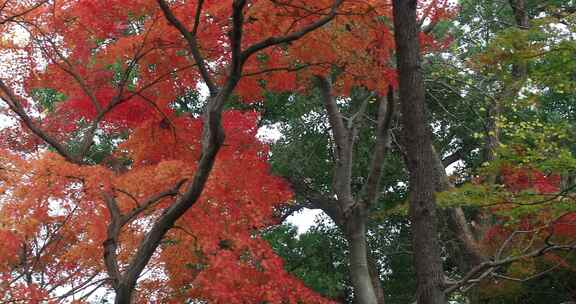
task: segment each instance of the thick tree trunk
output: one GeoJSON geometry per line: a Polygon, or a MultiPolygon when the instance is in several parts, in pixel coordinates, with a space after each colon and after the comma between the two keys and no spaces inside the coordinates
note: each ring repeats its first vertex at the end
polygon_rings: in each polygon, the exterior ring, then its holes
{"type": "Polygon", "coordinates": [[[135,286],[129,286],[121,283],[115,291],[116,295],[115,300],[115,304],[131,304],[132,294],[135,286]]]}
{"type": "Polygon", "coordinates": [[[442,304],[446,303],[445,295],[443,289],[444,279],[437,227],[437,215],[436,211],[434,169],[435,165],[429,129],[426,121],[425,104],[425,91],[421,68],[420,48],[418,39],[419,29],[416,18],[417,0],[393,0],[395,38],[398,63],[401,108],[404,136],[406,141],[407,165],[410,172],[410,208],[409,213],[412,223],[414,259],[418,286],[416,296],[419,304],[442,304]]]}

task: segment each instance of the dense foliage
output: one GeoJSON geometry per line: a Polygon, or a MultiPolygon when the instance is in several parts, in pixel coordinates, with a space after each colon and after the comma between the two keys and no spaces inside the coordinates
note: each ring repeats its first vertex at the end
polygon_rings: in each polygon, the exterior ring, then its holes
{"type": "Polygon", "coordinates": [[[559,303],[576,299],[576,74],[576,2],[571,0],[448,1],[264,0],[119,1],[63,0],[7,0],[0,7],[0,303],[162,303],[407,303],[425,298],[427,292],[444,294],[455,303],[559,303]],[[321,209],[324,213],[311,229],[301,234],[282,220],[305,209],[321,209]],[[405,37],[405,28],[394,27],[403,8],[414,12],[416,20],[399,20],[419,27],[414,37],[405,37]],[[268,143],[257,135],[261,129],[279,131],[279,139],[268,143]],[[428,255],[438,259],[421,262],[422,248],[434,248],[428,255]],[[425,99],[405,98],[425,87],[425,99]],[[420,51],[401,49],[410,40],[420,51]],[[435,247],[420,241],[425,232],[435,247]],[[435,185],[435,194],[417,184],[435,185]],[[409,120],[413,110],[426,116],[409,120]]]}

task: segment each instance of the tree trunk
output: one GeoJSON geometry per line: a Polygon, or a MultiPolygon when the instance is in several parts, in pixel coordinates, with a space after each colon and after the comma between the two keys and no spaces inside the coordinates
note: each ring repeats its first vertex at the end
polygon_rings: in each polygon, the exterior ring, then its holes
{"type": "MultiPolygon", "coordinates": [[[[485,261],[485,260],[480,247],[465,216],[463,209],[459,207],[452,207],[447,209],[447,217],[448,227],[458,240],[460,249],[463,251],[465,259],[465,267],[461,267],[461,271],[464,273],[473,267],[485,261]]],[[[439,154],[435,151],[434,147],[432,147],[435,163],[434,168],[436,184],[436,191],[440,192],[449,190],[455,186],[449,181],[449,180],[439,154]]]]}
{"type": "Polygon", "coordinates": [[[378,304],[384,304],[385,302],[385,296],[384,291],[379,275],[379,268],[377,262],[369,250],[368,255],[368,265],[374,291],[376,295],[377,301],[378,304]]]}
{"type": "Polygon", "coordinates": [[[132,300],[132,294],[135,286],[131,286],[124,284],[120,283],[115,291],[115,304],[130,304],[132,300]]]}
{"type": "Polygon", "coordinates": [[[393,0],[395,38],[398,62],[401,108],[404,136],[406,141],[407,165],[410,175],[410,207],[409,211],[412,227],[414,258],[418,286],[416,295],[418,304],[442,304],[446,303],[445,295],[443,290],[444,278],[437,227],[437,218],[435,197],[434,160],[429,128],[426,121],[425,104],[425,90],[421,68],[420,48],[418,39],[419,29],[416,18],[417,0],[393,0]]]}
{"type": "MultiPolygon", "coordinates": [[[[445,218],[447,231],[449,238],[453,238],[457,240],[456,246],[448,246],[454,251],[453,256],[457,267],[460,272],[464,274],[471,270],[474,267],[484,262],[486,258],[482,252],[480,244],[476,238],[467,220],[462,207],[457,206],[449,208],[442,214],[445,218]]],[[[432,146],[435,162],[434,168],[436,184],[436,191],[440,192],[449,190],[454,187],[448,178],[444,165],[440,156],[432,146]]],[[[469,304],[479,303],[478,299],[477,290],[472,290],[467,293],[469,304]]]]}
{"type": "Polygon", "coordinates": [[[346,236],[349,246],[350,274],[355,293],[354,297],[357,304],[378,304],[375,290],[369,268],[367,241],[366,234],[366,224],[367,218],[365,209],[360,207],[354,210],[347,219],[345,225],[346,236]]]}

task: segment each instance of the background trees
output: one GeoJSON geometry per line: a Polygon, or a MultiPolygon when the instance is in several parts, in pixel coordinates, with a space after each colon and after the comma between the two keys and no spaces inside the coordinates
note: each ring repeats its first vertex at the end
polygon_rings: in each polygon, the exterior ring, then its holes
{"type": "MultiPolygon", "coordinates": [[[[481,4],[474,2],[462,2],[459,14],[454,23],[446,22],[437,24],[433,30],[437,36],[450,31],[454,40],[452,48],[425,56],[424,64],[429,114],[434,134],[435,147],[445,166],[451,165],[457,171],[448,181],[457,187],[452,191],[439,194],[442,207],[462,206],[464,226],[471,234],[466,238],[475,250],[471,253],[461,246],[462,239],[447,213],[441,229],[444,254],[448,259],[444,269],[452,279],[457,279],[484,259],[495,259],[495,254],[509,236],[519,237],[514,231],[537,226],[542,233],[546,227],[555,226],[556,216],[564,214],[569,217],[573,209],[573,202],[568,191],[562,191],[558,182],[566,184],[566,179],[554,177],[554,172],[570,175],[573,156],[572,144],[551,134],[558,132],[565,139],[571,127],[559,127],[570,120],[558,121],[549,125],[542,122],[549,96],[556,96],[554,86],[550,87],[533,74],[545,65],[550,77],[564,73],[550,70],[551,64],[543,59],[548,55],[555,60],[562,58],[555,46],[568,46],[573,28],[564,18],[569,18],[571,3],[525,3],[532,25],[529,30],[518,30],[511,3],[486,1],[481,4]],[[491,123],[497,120],[506,120],[498,123],[501,144],[495,150],[497,159],[488,163],[485,148],[491,137],[491,123]],[[509,192],[511,179],[499,172],[509,165],[525,167],[513,175],[524,181],[524,186],[509,192]],[[528,65],[527,76],[512,83],[511,75],[512,67],[521,63],[528,65]],[[494,115],[489,109],[496,99],[503,107],[501,115],[494,115]],[[502,225],[506,227],[496,241],[489,236],[502,225]],[[542,47],[552,51],[526,54],[542,47]],[[500,35],[506,35],[515,42],[503,42],[500,35]],[[539,193],[539,189],[549,189],[553,193],[539,193]],[[521,93],[503,93],[510,88],[521,93]],[[532,205],[517,206],[524,202],[532,205]],[[536,213],[539,223],[534,224],[536,213]],[[525,226],[517,225],[526,220],[525,226]],[[551,163],[559,165],[552,169],[551,163]],[[490,52],[497,50],[498,55],[490,52]]],[[[571,287],[563,284],[555,285],[553,294],[533,289],[542,280],[542,287],[554,285],[553,273],[565,273],[557,268],[541,273],[556,265],[540,258],[524,264],[518,262],[484,270],[481,284],[474,280],[464,288],[469,301],[506,301],[563,301],[571,298],[571,287]],[[510,271],[519,274],[523,268],[522,275],[506,279],[498,276],[503,272],[510,271]]],[[[321,139],[311,140],[311,133],[319,131],[284,131],[285,137],[280,140],[281,147],[285,147],[288,140],[296,142],[307,140],[308,144],[299,146],[308,147],[303,167],[314,167],[309,176],[318,176],[322,165],[326,145],[321,139]]],[[[385,170],[384,178],[399,173],[384,189],[389,189],[379,206],[391,208],[404,199],[400,180],[404,180],[403,173],[385,170]]],[[[529,249],[540,249],[547,234],[534,235],[532,231],[513,246],[504,248],[505,255],[513,257],[524,250],[531,240],[540,238],[540,242],[532,243],[529,249]]],[[[401,167],[402,148],[393,144],[393,153],[397,153],[395,165],[401,167]]],[[[381,264],[391,259],[403,260],[391,254],[381,253],[377,258],[381,264]]],[[[307,130],[317,121],[321,131],[322,118],[310,114],[307,130]]],[[[393,275],[380,275],[384,285],[394,284],[393,275]]],[[[566,117],[572,112],[568,107],[558,111],[553,117],[566,117]]],[[[554,104],[569,104],[563,100],[573,94],[569,93],[563,97],[554,97],[554,104]]],[[[383,221],[382,215],[390,213],[375,211],[372,221],[383,221]]],[[[361,156],[358,149],[356,162],[368,162],[369,158],[361,156]]],[[[388,159],[387,168],[395,168],[393,159],[388,159]]],[[[562,76],[559,84],[572,78],[562,76]]],[[[570,259],[570,254],[562,253],[563,259],[570,259]]],[[[292,128],[300,128],[301,123],[294,123],[292,128]]]]}

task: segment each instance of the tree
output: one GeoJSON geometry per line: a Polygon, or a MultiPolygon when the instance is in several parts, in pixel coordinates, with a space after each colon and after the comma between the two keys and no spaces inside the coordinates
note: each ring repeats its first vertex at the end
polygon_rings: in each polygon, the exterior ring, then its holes
{"type": "Polygon", "coordinates": [[[409,212],[412,223],[412,231],[414,254],[414,263],[417,276],[417,303],[446,303],[443,287],[444,276],[438,240],[436,205],[434,193],[435,189],[434,172],[434,159],[430,134],[426,120],[425,91],[421,68],[420,49],[418,39],[419,30],[416,17],[417,1],[393,1],[396,46],[397,50],[399,81],[400,100],[403,128],[403,139],[406,150],[406,161],[410,176],[409,212]]]}
{"type": "MultiPolygon", "coordinates": [[[[442,180],[436,186],[437,191],[463,192],[463,196],[454,197],[451,204],[444,204],[446,194],[441,194],[442,207],[448,207],[447,219],[452,223],[442,231],[443,237],[442,248],[451,247],[453,243],[460,243],[447,256],[449,262],[444,266],[451,267],[455,263],[457,267],[447,269],[447,273],[456,281],[477,265],[493,257],[493,253],[485,248],[485,232],[494,224],[504,220],[496,210],[467,205],[465,196],[471,199],[475,194],[470,192],[470,187],[461,185],[466,181],[478,180],[478,175],[484,176],[486,165],[483,153],[477,153],[485,145],[485,138],[490,137],[489,126],[483,123],[493,119],[492,115],[486,115],[486,109],[495,98],[503,99],[503,105],[509,102],[510,97],[501,98],[499,84],[487,81],[481,71],[474,68],[475,61],[466,62],[462,60],[481,52],[490,44],[490,36],[485,43],[462,48],[463,54],[452,50],[443,52],[438,56],[427,55],[423,66],[427,71],[427,106],[431,109],[430,118],[434,126],[436,153],[434,163],[434,175],[442,180]],[[457,176],[447,177],[443,168],[460,160],[465,161],[457,176]]],[[[279,120],[291,127],[280,127],[284,136],[280,141],[280,148],[272,154],[283,173],[293,169],[293,175],[301,175],[309,188],[313,188],[317,194],[331,187],[330,174],[323,174],[331,171],[330,141],[325,139],[330,137],[331,129],[323,119],[321,110],[313,110],[317,96],[300,97],[291,95],[287,103],[296,107],[295,111],[289,113],[304,118],[300,120],[279,120]],[[305,154],[296,165],[293,160],[298,153],[305,154]],[[298,168],[286,168],[291,164],[298,168]]],[[[530,151],[530,158],[544,160],[548,164],[563,164],[553,170],[570,170],[570,153],[556,149],[546,152],[531,145],[530,150],[522,149],[523,153],[530,151]]],[[[361,128],[354,153],[354,169],[352,187],[362,186],[363,166],[370,161],[371,151],[365,154],[362,141],[364,132],[361,128]]],[[[547,131],[537,140],[533,135],[544,131],[536,125],[541,122],[529,123],[531,132],[519,132],[516,136],[526,136],[522,141],[543,143],[542,139],[565,133],[556,127],[546,127],[547,131]]],[[[465,9],[484,10],[498,12],[513,21],[514,15],[508,4],[486,2],[481,6],[475,3],[465,9]]],[[[345,119],[353,117],[360,99],[351,94],[350,105],[340,105],[340,110],[345,119]]],[[[295,191],[301,195],[301,205],[313,207],[318,196],[307,195],[305,190],[295,191]]],[[[550,166],[543,172],[535,172],[533,176],[539,176],[538,188],[551,186],[544,176],[553,173],[550,166]]],[[[494,67],[500,64],[509,74],[508,63],[501,56],[489,59],[494,67]]],[[[501,139],[509,145],[510,128],[502,131],[501,139]]],[[[521,124],[525,126],[529,115],[514,121],[515,129],[521,124]]],[[[494,43],[494,49],[502,54],[502,47],[511,43],[494,43]]],[[[485,26],[501,26],[508,23],[496,20],[485,26]]],[[[503,114],[511,118],[513,111],[505,105],[503,114]]],[[[501,198],[494,198],[494,202],[505,200],[510,193],[502,193],[501,198]]],[[[489,195],[485,192],[497,192],[499,188],[486,188],[482,195],[489,195]]],[[[472,38],[464,37],[459,43],[466,46],[472,38]]],[[[266,107],[266,114],[277,115],[276,110],[266,107]]],[[[385,180],[385,190],[395,183],[385,180]]],[[[500,162],[494,161],[494,170],[499,170],[500,162]]],[[[511,35],[518,40],[523,36],[515,32],[511,35]]],[[[435,27],[440,31],[444,31],[445,23],[435,27]]],[[[281,100],[283,97],[273,96],[271,100],[281,100]]],[[[367,115],[375,115],[368,106],[367,115]]],[[[370,141],[371,132],[366,132],[366,138],[370,141]]],[[[445,283],[453,291],[451,281],[445,283]]],[[[386,259],[379,253],[377,260],[386,259]]],[[[542,148],[549,149],[545,144],[539,144],[542,148]]],[[[506,151],[499,146],[499,153],[506,151]]],[[[462,299],[460,294],[452,296],[462,299]]],[[[479,36],[484,38],[482,29],[479,36]]],[[[475,296],[468,294],[472,301],[475,296]]],[[[470,16],[462,15],[464,20],[470,16]]],[[[283,103],[281,109],[287,109],[283,103]]],[[[539,200],[532,196],[530,200],[539,200]]],[[[561,193],[562,197],[566,198],[565,193],[561,193]]],[[[522,105],[516,105],[515,110],[522,105]]]]}
{"type": "MultiPolygon", "coordinates": [[[[450,205],[469,204],[468,210],[472,212],[476,234],[472,240],[485,261],[475,264],[484,266],[477,268],[470,262],[462,269],[481,268],[464,290],[469,291],[475,284],[490,277],[502,280],[498,273],[525,269],[524,275],[508,277],[509,284],[528,284],[527,280],[553,275],[544,259],[532,259],[521,267],[515,258],[527,254],[539,252],[535,257],[558,254],[568,259],[562,251],[571,247],[565,239],[560,242],[552,241],[558,236],[553,233],[548,235],[535,232],[541,227],[555,228],[559,216],[566,215],[568,219],[572,210],[563,203],[569,190],[561,190],[558,177],[573,170],[573,153],[568,151],[573,144],[559,140],[555,136],[569,132],[565,121],[549,118],[558,116],[547,105],[547,91],[556,92],[557,87],[543,78],[539,71],[546,66],[549,73],[550,63],[564,57],[562,53],[563,47],[558,50],[548,43],[563,45],[570,44],[564,37],[564,30],[546,30],[550,24],[558,22],[569,4],[552,2],[542,5],[526,1],[510,1],[510,3],[487,2],[482,5],[465,3],[461,17],[473,30],[462,34],[463,54],[458,53],[443,63],[444,73],[435,72],[434,79],[441,86],[432,95],[445,116],[452,116],[456,123],[444,124],[444,134],[455,132],[446,139],[466,150],[465,144],[475,140],[467,136],[473,135],[493,147],[480,156],[472,154],[462,158],[467,162],[460,174],[460,185],[445,194],[466,192],[464,201],[452,200],[450,205]],[[442,90],[455,94],[466,104],[473,100],[483,106],[471,112],[470,120],[480,118],[484,129],[460,131],[453,127],[461,124],[453,113],[462,113],[466,110],[456,104],[448,106],[442,90]],[[487,61],[477,63],[461,60],[474,55],[487,61]],[[553,197],[545,206],[540,206],[546,191],[553,197]],[[524,233],[530,235],[534,241],[530,246],[522,241],[524,233]],[[502,228],[506,226],[498,240],[488,236],[502,228]],[[498,115],[489,109],[494,105],[499,106],[498,115]],[[471,190],[481,183],[484,191],[471,190]],[[539,47],[551,48],[551,52],[542,51],[539,47]],[[481,19],[494,21],[474,24],[481,19]],[[510,249],[510,255],[504,258],[503,253],[510,249]],[[491,76],[494,81],[485,82],[487,76],[491,76]],[[496,268],[486,266],[495,261],[496,268]],[[466,74],[461,72],[463,68],[469,69],[466,74]],[[539,264],[538,270],[529,268],[539,264]],[[470,41],[481,41],[474,45],[470,41]]],[[[494,290],[482,292],[490,283],[479,283],[482,300],[494,296],[494,290]]],[[[564,75],[560,69],[552,74],[564,75]]],[[[462,124],[467,129],[473,124],[462,124]]],[[[569,27],[569,22],[559,21],[569,27]]]]}
{"type": "MultiPolygon", "coordinates": [[[[366,242],[367,226],[370,213],[379,208],[376,204],[387,187],[395,187],[398,181],[387,181],[386,186],[381,183],[383,175],[391,173],[383,170],[388,164],[392,142],[390,133],[396,119],[394,92],[396,77],[388,58],[393,50],[393,36],[386,26],[392,26],[386,23],[391,14],[390,5],[378,12],[380,20],[373,26],[374,20],[355,19],[353,25],[360,25],[359,29],[376,27],[382,32],[373,35],[379,39],[360,41],[348,38],[358,43],[354,47],[355,52],[363,55],[346,56],[332,64],[333,72],[327,75],[316,75],[316,91],[306,96],[299,96],[295,94],[269,96],[277,105],[265,106],[264,118],[273,123],[280,122],[287,138],[276,145],[277,149],[273,151],[272,161],[279,168],[278,172],[289,179],[297,195],[297,204],[288,207],[286,215],[302,208],[322,209],[345,235],[349,248],[349,266],[356,299],[359,303],[383,302],[385,293],[382,289],[376,265],[371,259],[366,242]],[[295,107],[296,117],[283,115],[275,106],[286,112],[289,105],[295,107]],[[362,76],[358,76],[356,81],[349,81],[350,75],[357,75],[360,71],[362,76]],[[347,105],[338,105],[338,99],[347,99],[347,105]],[[302,155],[298,164],[294,163],[294,155],[302,155]],[[309,150],[314,154],[315,158],[308,158],[309,150]],[[303,152],[297,145],[306,146],[303,152]],[[372,64],[370,68],[365,67],[366,63],[372,64]],[[389,87],[382,88],[387,82],[389,87]],[[355,47],[364,44],[363,48],[355,47]],[[384,82],[382,75],[387,76],[384,82]]],[[[436,1],[421,9],[420,16],[422,20],[429,18],[434,22],[446,17],[451,8],[446,2],[436,1]]],[[[423,34],[426,49],[432,47],[437,41],[423,34]]],[[[355,38],[358,30],[347,23],[344,27],[355,38]]]]}
{"type": "MultiPolygon", "coordinates": [[[[0,241],[8,245],[0,249],[0,288],[3,302],[40,302],[88,301],[103,292],[114,293],[116,303],[147,302],[327,302],[286,272],[293,272],[313,287],[342,299],[374,304],[412,287],[405,283],[399,291],[391,279],[414,252],[418,284],[418,303],[441,303],[445,294],[455,300],[524,301],[535,293],[533,277],[554,282],[570,275],[573,245],[574,126],[572,120],[573,80],[573,1],[462,2],[460,25],[440,22],[452,12],[448,1],[398,1],[163,1],[106,1],[5,1],[0,7],[1,53],[9,67],[0,73],[1,116],[11,122],[0,131],[0,241]],[[337,226],[321,226],[296,242],[291,230],[267,234],[274,248],[262,240],[260,232],[301,207],[324,209],[337,226]],[[285,138],[270,149],[255,138],[259,125],[281,121],[285,138]],[[406,188],[410,189],[410,222],[388,216],[389,210],[406,200],[406,188]],[[389,251],[406,240],[411,227],[413,242],[408,254],[394,260],[389,251]],[[297,255],[318,244],[333,249],[320,252],[301,266],[297,255]],[[438,225],[434,201],[447,210],[451,225],[438,225]],[[456,32],[458,48],[445,48],[442,32],[456,32]],[[463,161],[455,176],[447,177],[445,167],[463,161]],[[269,174],[269,155],[274,168],[291,183],[269,174]],[[399,85],[401,114],[395,113],[399,85]],[[508,281],[500,294],[495,282],[508,281]],[[284,264],[273,250],[288,258],[284,264]],[[474,288],[478,296],[465,293],[474,288]]],[[[569,299],[572,286],[565,285],[554,299],[569,299]]]]}
{"type": "MultiPolygon", "coordinates": [[[[160,0],[124,2],[39,2],[20,8],[21,4],[4,3],[2,27],[23,31],[27,37],[22,45],[13,40],[4,46],[21,58],[23,68],[10,79],[4,78],[0,84],[3,100],[20,125],[6,131],[6,152],[2,167],[8,172],[2,183],[8,187],[4,194],[12,204],[3,204],[3,238],[17,243],[6,253],[7,301],[18,301],[24,298],[51,300],[57,287],[68,286],[70,291],[58,297],[63,299],[91,286],[107,285],[114,289],[116,303],[146,301],[147,291],[156,299],[199,298],[230,302],[247,296],[234,276],[220,285],[208,284],[207,278],[228,268],[258,274],[244,287],[253,292],[249,284],[256,284],[262,291],[252,294],[258,300],[323,301],[301,290],[298,284],[282,284],[296,290],[285,293],[259,281],[273,274],[283,277],[277,283],[289,281],[279,269],[281,265],[262,242],[252,237],[252,231],[270,223],[267,218],[275,203],[289,198],[281,182],[267,175],[264,162],[266,151],[254,138],[256,115],[230,112],[222,127],[222,111],[244,76],[246,66],[254,67],[250,73],[262,74],[256,54],[277,55],[282,53],[282,44],[290,44],[333,20],[342,1],[317,3],[315,8],[291,6],[284,3],[235,1],[228,3],[185,2],[174,6],[160,0]],[[172,102],[200,84],[206,85],[209,92],[201,119],[176,116],[172,102]],[[236,173],[252,170],[257,185],[270,191],[248,194],[248,185],[212,184],[235,176],[217,172],[233,172],[241,167],[227,167],[240,159],[247,167],[236,173]],[[183,278],[173,270],[183,265],[170,265],[176,252],[171,246],[191,248],[191,277],[183,278]],[[75,258],[92,256],[84,253],[104,252],[103,262],[94,264],[85,259],[73,264],[73,259],[61,257],[63,247],[75,258]],[[112,153],[99,162],[91,156],[100,148],[99,141],[110,138],[112,153]],[[267,27],[269,10],[285,12],[288,17],[273,23],[276,27],[267,27]],[[168,279],[182,283],[168,293],[157,284],[168,279]],[[216,228],[202,222],[209,219],[204,214],[219,215],[216,228]],[[30,151],[39,151],[38,155],[16,155],[30,151]],[[18,215],[31,221],[13,222],[18,215]],[[244,210],[233,204],[243,202],[248,206],[244,210]],[[23,191],[25,186],[35,186],[35,191],[23,191]],[[139,278],[141,292],[134,293],[139,278]],[[225,197],[228,190],[239,197],[225,197]],[[31,294],[22,296],[14,287],[31,294]],[[203,240],[202,233],[209,233],[210,238],[203,240]],[[189,291],[191,285],[203,287],[189,291]],[[197,225],[193,231],[186,225],[197,225]]],[[[241,87],[240,92],[248,101],[251,90],[241,87]]]]}

